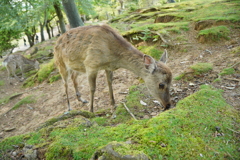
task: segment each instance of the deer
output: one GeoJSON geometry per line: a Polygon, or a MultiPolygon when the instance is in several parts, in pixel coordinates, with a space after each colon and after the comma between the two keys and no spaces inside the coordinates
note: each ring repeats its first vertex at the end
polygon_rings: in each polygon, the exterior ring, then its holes
{"type": "Polygon", "coordinates": [[[39,68],[39,62],[36,60],[32,60],[28,59],[23,56],[19,54],[12,54],[8,56],[3,60],[3,66],[5,66],[8,72],[8,78],[9,84],[12,84],[10,80],[10,75],[12,74],[15,78],[16,79],[20,81],[21,82],[23,81],[24,77],[24,67],[26,66],[33,67],[38,70],[39,70],[40,66],[39,68]],[[22,75],[22,77],[21,79],[15,74],[17,66],[18,67],[19,67],[21,71],[22,75]]]}
{"type": "Polygon", "coordinates": [[[56,42],[54,49],[54,60],[56,65],[63,80],[63,83],[65,87],[65,92],[67,100],[68,110],[71,110],[68,94],[68,77],[71,75],[76,94],[77,100],[83,103],[88,103],[88,101],[82,99],[78,87],[77,76],[86,73],[90,90],[90,98],[89,111],[93,112],[94,95],[96,88],[96,78],[99,70],[105,70],[109,90],[111,106],[112,106],[112,112],[116,109],[112,85],[113,75],[113,71],[122,68],[129,70],[144,80],[145,84],[153,97],[157,99],[165,110],[171,108],[170,95],[169,91],[172,79],[172,74],[170,69],[166,64],[168,57],[167,51],[166,49],[158,62],[150,56],[142,53],[126,40],[116,31],[105,23],[104,25],[99,25],[83,26],[72,29],[60,36],[56,42]]]}

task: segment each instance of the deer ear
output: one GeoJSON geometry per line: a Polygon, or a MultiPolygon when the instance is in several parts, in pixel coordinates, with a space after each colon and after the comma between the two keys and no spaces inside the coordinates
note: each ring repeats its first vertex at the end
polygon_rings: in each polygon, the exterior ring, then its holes
{"type": "Polygon", "coordinates": [[[148,69],[150,73],[153,73],[156,68],[156,64],[154,59],[151,57],[147,55],[144,55],[144,61],[146,69],[148,69]]]}
{"type": "Polygon", "coordinates": [[[166,64],[168,59],[168,54],[166,49],[165,48],[164,52],[161,57],[160,60],[161,61],[166,64]]]}

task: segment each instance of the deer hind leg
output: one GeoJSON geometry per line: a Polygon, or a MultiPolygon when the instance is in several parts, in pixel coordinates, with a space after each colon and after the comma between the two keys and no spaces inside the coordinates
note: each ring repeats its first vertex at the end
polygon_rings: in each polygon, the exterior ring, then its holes
{"type": "Polygon", "coordinates": [[[78,84],[77,80],[78,74],[77,72],[73,72],[71,76],[74,86],[76,94],[78,101],[81,101],[83,103],[87,103],[89,102],[81,98],[81,95],[78,89],[78,84]]]}
{"type": "MultiPolygon", "coordinates": [[[[10,70],[9,75],[11,71],[12,74],[15,78],[16,79],[20,81],[22,80],[15,74],[16,70],[16,64],[11,64],[6,68],[8,68],[9,72],[10,70]]],[[[10,75],[8,76],[10,77],[10,75]]],[[[10,83],[10,80],[9,81],[10,83]]]]}
{"type": "Polygon", "coordinates": [[[68,89],[68,76],[69,72],[67,71],[65,67],[61,67],[60,66],[59,71],[63,80],[64,85],[65,89],[65,93],[67,98],[68,110],[69,112],[71,110],[70,101],[69,103],[68,89]]]}
{"type": "Polygon", "coordinates": [[[9,84],[12,84],[10,80],[11,72],[9,67],[7,66],[6,68],[8,72],[8,78],[9,84]]]}
{"type": "Polygon", "coordinates": [[[96,88],[96,84],[97,72],[92,72],[88,73],[88,80],[90,88],[90,104],[89,111],[92,112],[93,112],[94,95],[96,88]]]}
{"type": "Polygon", "coordinates": [[[112,84],[113,76],[113,72],[108,70],[105,70],[108,84],[109,90],[110,98],[112,109],[111,110],[113,114],[115,110],[116,109],[114,97],[113,92],[112,84]]]}

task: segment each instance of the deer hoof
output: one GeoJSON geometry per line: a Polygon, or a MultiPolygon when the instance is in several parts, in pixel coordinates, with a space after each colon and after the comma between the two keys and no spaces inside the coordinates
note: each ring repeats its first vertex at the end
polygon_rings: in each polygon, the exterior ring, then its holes
{"type": "Polygon", "coordinates": [[[86,100],[82,100],[82,103],[88,103],[88,101],[86,100]]]}

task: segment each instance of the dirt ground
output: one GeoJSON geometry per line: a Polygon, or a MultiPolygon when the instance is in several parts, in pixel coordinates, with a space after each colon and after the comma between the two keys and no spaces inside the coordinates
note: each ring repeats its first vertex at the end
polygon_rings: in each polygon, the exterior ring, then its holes
{"type": "MultiPolygon", "coordinates": [[[[212,63],[214,67],[212,71],[199,77],[194,77],[194,79],[190,81],[179,81],[173,80],[171,92],[171,96],[173,104],[185,97],[197,91],[199,86],[203,84],[210,84],[225,91],[224,92],[224,96],[229,104],[235,107],[239,112],[240,106],[240,90],[239,86],[240,80],[239,81],[240,75],[236,73],[232,75],[224,77],[220,83],[213,83],[213,80],[217,78],[222,69],[233,66],[233,67],[239,74],[240,67],[239,60],[240,62],[239,53],[233,54],[230,52],[235,48],[240,46],[240,31],[232,31],[237,34],[231,35],[231,41],[224,41],[213,43],[206,43],[202,44],[197,42],[196,33],[193,29],[185,35],[190,43],[180,44],[172,48],[168,49],[169,55],[169,59],[168,64],[172,70],[174,77],[184,72],[188,72],[188,67],[196,63],[202,62],[205,63],[212,63]]],[[[22,134],[34,131],[38,127],[47,120],[50,119],[67,111],[67,105],[64,91],[64,87],[61,80],[55,82],[51,84],[45,82],[32,88],[22,88],[21,86],[23,82],[18,82],[13,78],[14,85],[9,85],[7,79],[7,70],[0,70],[0,79],[4,81],[6,85],[0,86],[0,99],[13,94],[14,93],[22,93],[21,95],[11,99],[9,103],[5,104],[0,104],[0,139],[15,135],[22,134]],[[9,109],[21,99],[29,95],[33,95],[37,101],[34,103],[23,105],[16,110],[9,111],[9,109]]],[[[130,72],[124,69],[120,69],[114,72],[114,76],[113,87],[115,98],[117,104],[124,100],[127,94],[125,94],[130,86],[139,84],[139,78],[130,72]]],[[[111,107],[109,99],[107,82],[106,79],[105,74],[102,70],[98,75],[97,82],[97,90],[95,96],[95,102],[94,111],[111,107]]],[[[69,88],[70,102],[73,109],[79,109],[88,110],[88,106],[82,104],[76,100],[74,89],[71,81],[69,79],[69,88]]],[[[89,101],[89,88],[86,76],[82,76],[78,78],[80,91],[83,98],[89,101]]]]}

